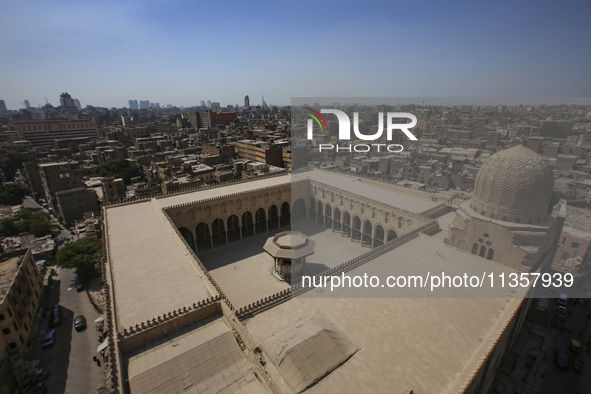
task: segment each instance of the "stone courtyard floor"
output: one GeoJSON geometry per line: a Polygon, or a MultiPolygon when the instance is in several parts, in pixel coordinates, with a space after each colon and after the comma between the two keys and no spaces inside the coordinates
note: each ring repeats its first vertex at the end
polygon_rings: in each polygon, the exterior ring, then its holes
{"type": "MultiPolygon", "coordinates": [[[[275,293],[290,288],[289,284],[273,275],[273,259],[262,249],[266,240],[276,232],[269,232],[205,252],[197,254],[200,259],[235,307],[240,308],[275,293]]],[[[310,239],[316,242],[315,253],[307,258],[304,275],[314,275],[351,259],[370,250],[366,247],[362,247],[358,242],[353,242],[339,233],[310,223],[295,226],[295,229],[308,235],[310,239]]]]}

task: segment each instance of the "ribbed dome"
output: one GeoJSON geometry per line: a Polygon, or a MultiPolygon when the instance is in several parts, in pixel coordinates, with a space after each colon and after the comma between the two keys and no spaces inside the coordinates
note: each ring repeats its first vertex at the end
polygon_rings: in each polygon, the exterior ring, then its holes
{"type": "Polygon", "coordinates": [[[479,170],[476,180],[474,192],[470,204],[472,209],[481,215],[500,220],[519,223],[539,223],[546,216],[553,189],[553,173],[547,160],[522,144],[497,153],[488,158],[479,170]]]}

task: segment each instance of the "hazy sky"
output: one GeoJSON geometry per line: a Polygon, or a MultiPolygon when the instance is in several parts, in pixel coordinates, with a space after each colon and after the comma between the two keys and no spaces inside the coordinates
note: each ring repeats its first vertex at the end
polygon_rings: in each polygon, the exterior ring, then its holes
{"type": "Polygon", "coordinates": [[[250,95],[251,104],[260,104],[262,94],[268,103],[284,105],[294,96],[381,96],[385,97],[450,96],[490,97],[591,96],[591,2],[582,0],[550,1],[409,1],[397,2],[225,1],[144,0],[140,1],[0,0],[0,99],[4,99],[9,109],[20,109],[25,98],[34,106],[45,103],[45,98],[54,105],[59,105],[58,95],[65,90],[86,105],[126,107],[128,99],[145,99],[163,104],[190,106],[209,99],[223,104],[243,104],[244,95],[250,95]]]}

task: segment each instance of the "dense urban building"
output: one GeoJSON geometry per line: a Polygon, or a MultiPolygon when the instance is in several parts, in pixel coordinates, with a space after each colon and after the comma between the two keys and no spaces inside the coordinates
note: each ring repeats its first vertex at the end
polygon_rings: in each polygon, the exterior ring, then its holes
{"type": "Polygon", "coordinates": [[[83,179],[83,172],[78,163],[74,162],[61,162],[57,163],[42,163],[38,165],[46,200],[50,207],[54,210],[56,214],[60,214],[57,197],[57,193],[68,190],[79,188],[84,186],[83,179]]]}
{"type": "Polygon", "coordinates": [[[249,140],[241,140],[236,143],[236,151],[238,156],[247,159],[264,163],[278,167],[283,167],[283,149],[279,146],[275,146],[271,143],[249,140]]]}
{"type": "Polygon", "coordinates": [[[136,100],[129,100],[128,103],[129,109],[136,110],[140,109],[139,108],[138,101],[136,100]]]}
{"type": "Polygon", "coordinates": [[[99,213],[99,204],[97,196],[94,190],[84,187],[77,188],[61,191],[55,194],[61,220],[68,226],[72,226],[76,220],[80,220],[84,218],[84,213],[99,213]]]}
{"type": "Polygon", "coordinates": [[[32,146],[39,146],[50,147],[54,145],[56,141],[84,137],[94,141],[98,139],[98,133],[95,121],[87,119],[64,119],[62,120],[28,121],[21,121],[13,122],[9,125],[8,130],[16,133],[19,140],[25,140],[30,142],[32,146]]]}
{"type": "Polygon", "coordinates": [[[22,356],[21,352],[36,334],[33,329],[42,291],[43,281],[34,261],[30,248],[0,255],[0,378],[0,389],[4,392],[12,392],[15,388],[9,390],[3,385],[9,383],[9,379],[4,378],[11,376],[11,372],[18,371],[25,361],[22,356]]]}
{"type": "Polygon", "coordinates": [[[235,120],[237,116],[236,112],[216,112],[208,110],[201,112],[192,112],[188,113],[185,117],[189,123],[195,130],[212,127],[212,126],[223,125],[230,123],[235,120]]]}
{"type": "Polygon", "coordinates": [[[65,108],[77,108],[73,98],[67,92],[60,94],[60,105],[65,108]]]}
{"type": "Polygon", "coordinates": [[[123,179],[119,178],[115,179],[104,179],[101,184],[103,197],[105,202],[110,202],[125,198],[126,196],[126,188],[123,179]]]}

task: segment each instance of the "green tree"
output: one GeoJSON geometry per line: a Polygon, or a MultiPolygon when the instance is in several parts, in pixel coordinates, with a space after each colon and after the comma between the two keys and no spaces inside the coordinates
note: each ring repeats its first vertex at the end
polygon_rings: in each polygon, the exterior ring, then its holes
{"type": "Polygon", "coordinates": [[[237,180],[241,180],[242,178],[242,171],[240,170],[238,171],[236,171],[230,179],[232,181],[237,180]]]}
{"type": "Polygon", "coordinates": [[[26,195],[30,195],[31,191],[28,187],[15,183],[11,183],[0,186],[0,205],[16,205],[21,203],[23,199],[26,195]]]}
{"type": "Polygon", "coordinates": [[[17,170],[21,167],[25,157],[22,153],[10,151],[5,154],[3,154],[0,160],[0,169],[4,176],[4,181],[12,182],[17,170]]]}
{"type": "Polygon", "coordinates": [[[75,269],[79,278],[86,282],[95,276],[100,275],[101,271],[101,265],[102,251],[99,245],[93,242],[82,240],[80,240],[66,245],[59,250],[57,254],[57,265],[58,267],[75,269]]]}
{"type": "Polygon", "coordinates": [[[30,224],[30,232],[37,237],[41,237],[50,234],[53,227],[51,223],[49,221],[45,220],[32,220],[30,224]]]}
{"type": "Polygon", "coordinates": [[[50,220],[50,216],[47,212],[40,210],[38,210],[31,215],[31,218],[37,220],[50,220]]]}
{"type": "Polygon", "coordinates": [[[21,209],[15,214],[14,219],[19,232],[29,232],[33,218],[34,211],[30,209],[25,208],[21,209]]]}
{"type": "Polygon", "coordinates": [[[152,177],[154,178],[150,179],[149,183],[154,183],[159,184],[163,183],[163,179],[159,177],[152,177]]]}
{"type": "Polygon", "coordinates": [[[16,221],[18,221],[32,219],[34,212],[32,209],[28,208],[22,208],[16,213],[14,217],[16,221]]]}
{"type": "Polygon", "coordinates": [[[94,171],[98,174],[104,177],[118,178],[122,178],[126,184],[129,184],[133,177],[141,176],[141,172],[137,165],[133,162],[129,161],[125,159],[114,159],[101,164],[96,167],[94,171]]]}
{"type": "Polygon", "coordinates": [[[13,219],[8,218],[4,218],[0,220],[0,236],[12,236],[17,235],[19,234],[19,230],[15,223],[13,219]]]}
{"type": "Polygon", "coordinates": [[[40,237],[49,234],[54,227],[51,223],[49,214],[43,211],[35,211],[25,208],[20,210],[15,214],[14,221],[19,232],[32,232],[36,237],[40,237]]]}

